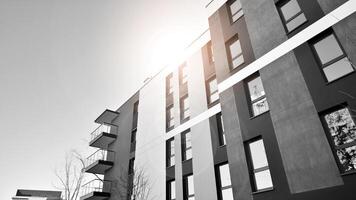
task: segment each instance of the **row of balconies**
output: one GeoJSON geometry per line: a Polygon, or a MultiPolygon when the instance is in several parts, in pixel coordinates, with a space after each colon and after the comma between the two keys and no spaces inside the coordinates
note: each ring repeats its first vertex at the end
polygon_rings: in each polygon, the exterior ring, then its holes
{"type": "MultiPolygon", "coordinates": [[[[118,133],[118,128],[116,125],[110,124],[118,115],[120,113],[110,110],[106,110],[94,121],[100,125],[90,134],[90,139],[89,146],[94,147],[99,149],[96,151],[87,158],[85,165],[85,172],[95,174],[104,175],[107,170],[111,168],[114,164],[115,152],[108,150],[108,145],[116,140],[118,133]]],[[[111,182],[106,180],[102,180],[98,178],[88,182],[82,186],[81,193],[81,200],[107,200],[110,196],[111,186],[111,182]]]]}

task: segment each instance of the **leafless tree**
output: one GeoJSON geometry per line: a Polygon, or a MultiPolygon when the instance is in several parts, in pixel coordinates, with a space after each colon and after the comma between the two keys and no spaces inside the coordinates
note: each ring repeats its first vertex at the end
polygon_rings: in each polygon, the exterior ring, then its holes
{"type": "Polygon", "coordinates": [[[63,168],[59,170],[57,169],[55,170],[55,174],[58,179],[58,183],[56,187],[61,190],[63,191],[63,200],[77,200],[79,196],[80,188],[81,188],[85,173],[84,172],[85,164],[85,160],[83,156],[81,154],[74,150],[70,151],[72,152],[66,154],[65,162],[63,168]]]}

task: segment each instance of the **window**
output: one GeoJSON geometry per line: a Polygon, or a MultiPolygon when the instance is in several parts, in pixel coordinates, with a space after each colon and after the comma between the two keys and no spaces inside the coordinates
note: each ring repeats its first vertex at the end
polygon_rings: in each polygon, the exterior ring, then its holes
{"type": "Polygon", "coordinates": [[[189,129],[187,131],[183,132],[181,136],[182,142],[182,161],[188,160],[192,158],[192,150],[191,137],[191,133],[189,129]]]}
{"type": "Polygon", "coordinates": [[[273,185],[266,154],[264,144],[262,139],[259,139],[248,142],[247,146],[248,150],[247,149],[248,154],[250,169],[250,173],[251,177],[253,180],[254,186],[253,184],[254,191],[258,191],[272,189],[273,185]]]}
{"type": "Polygon", "coordinates": [[[356,171],[356,127],[355,122],[348,108],[344,106],[337,108],[330,112],[326,113],[323,117],[326,123],[328,131],[328,137],[333,150],[336,157],[341,170],[343,173],[347,172],[356,171]]]}
{"type": "Polygon", "coordinates": [[[216,115],[217,123],[219,138],[219,145],[221,146],[226,144],[225,132],[223,120],[222,115],[222,113],[221,112],[216,115]]]}
{"type": "Polygon", "coordinates": [[[134,173],[134,162],[135,158],[133,158],[129,160],[129,165],[128,174],[130,175],[134,173]]]}
{"type": "Polygon", "coordinates": [[[288,1],[283,1],[281,4],[277,5],[278,8],[283,22],[288,32],[290,32],[306,22],[307,20],[298,3],[297,0],[286,0],[288,1]]]}
{"type": "Polygon", "coordinates": [[[229,14],[231,19],[231,21],[232,23],[236,21],[243,15],[243,11],[241,5],[240,0],[235,0],[228,3],[229,14]]]}
{"type": "Polygon", "coordinates": [[[189,119],[190,115],[190,109],[188,95],[185,95],[185,96],[181,98],[180,104],[181,106],[180,105],[181,113],[181,120],[184,120],[189,119]]]}
{"type": "Polygon", "coordinates": [[[230,174],[229,167],[228,163],[218,166],[217,170],[218,182],[218,199],[221,200],[234,200],[233,195],[231,180],[230,174]]]}
{"type": "Polygon", "coordinates": [[[184,200],[193,200],[195,199],[194,194],[194,186],[193,175],[190,175],[183,178],[183,191],[184,195],[183,195],[184,200]]]}
{"type": "Polygon", "coordinates": [[[230,64],[230,68],[233,69],[237,68],[239,66],[244,63],[244,57],[243,57],[241,45],[239,40],[237,36],[234,36],[230,42],[229,40],[227,44],[228,48],[227,50],[228,52],[228,57],[230,64]]]}
{"type": "Polygon", "coordinates": [[[168,181],[167,184],[167,200],[174,200],[176,199],[175,186],[175,182],[173,179],[172,181],[168,181]]]}
{"type": "Polygon", "coordinates": [[[134,103],[133,116],[132,129],[136,129],[137,128],[138,112],[139,101],[137,101],[134,103]]]}
{"type": "Polygon", "coordinates": [[[180,74],[180,84],[185,84],[187,82],[188,76],[187,66],[186,64],[182,64],[184,65],[180,66],[179,70],[180,74]]]}
{"type": "Polygon", "coordinates": [[[136,141],[136,137],[137,129],[134,129],[131,134],[131,143],[135,143],[136,141]]]}
{"type": "Polygon", "coordinates": [[[166,152],[167,157],[166,164],[167,162],[166,166],[168,167],[176,165],[175,164],[175,152],[174,137],[166,141],[166,148],[167,154],[166,152]]]}
{"type": "Polygon", "coordinates": [[[217,101],[218,100],[219,100],[218,86],[217,81],[215,76],[213,77],[208,80],[207,81],[207,88],[208,100],[208,104],[211,104],[217,101]]]}
{"type": "Polygon", "coordinates": [[[251,81],[250,79],[247,84],[249,91],[252,109],[252,112],[253,116],[256,116],[261,114],[269,110],[269,109],[262,82],[260,76],[256,76],[258,77],[254,77],[251,81]]]}
{"type": "Polygon", "coordinates": [[[315,52],[321,65],[323,71],[328,82],[330,82],[350,73],[354,71],[354,68],[347,57],[333,33],[331,33],[321,39],[317,41],[312,45],[315,52]]]}
{"type": "Polygon", "coordinates": [[[167,95],[172,94],[173,92],[173,75],[172,73],[170,74],[166,77],[166,81],[167,95]]]}
{"type": "Polygon", "coordinates": [[[215,61],[214,57],[213,50],[212,42],[210,41],[207,46],[208,48],[208,54],[210,63],[214,63],[215,61]]]}
{"type": "Polygon", "coordinates": [[[166,113],[167,129],[169,130],[173,128],[175,124],[174,119],[174,106],[172,105],[168,107],[166,113]]]}

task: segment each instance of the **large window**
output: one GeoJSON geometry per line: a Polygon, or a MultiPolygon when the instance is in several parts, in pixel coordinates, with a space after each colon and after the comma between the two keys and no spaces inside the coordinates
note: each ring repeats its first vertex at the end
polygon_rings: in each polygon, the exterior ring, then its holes
{"type": "Polygon", "coordinates": [[[218,166],[217,170],[218,182],[218,199],[221,200],[234,200],[233,195],[231,180],[230,174],[229,167],[228,163],[218,166]]]}
{"type": "Polygon", "coordinates": [[[173,75],[172,73],[170,74],[166,77],[166,81],[167,95],[172,94],[173,92],[173,75]]]}
{"type": "Polygon", "coordinates": [[[215,76],[213,76],[213,77],[207,80],[207,87],[208,103],[209,105],[213,103],[218,101],[219,99],[218,86],[217,81],[215,76]]]}
{"type": "Polygon", "coordinates": [[[184,192],[183,199],[186,200],[193,200],[195,199],[194,194],[194,186],[193,175],[188,175],[190,176],[185,176],[183,179],[183,194],[184,192]]]}
{"type": "Polygon", "coordinates": [[[240,0],[232,0],[227,4],[228,6],[230,18],[232,23],[236,21],[243,15],[243,11],[241,5],[240,0]]]}
{"type": "Polygon", "coordinates": [[[236,36],[234,36],[231,40],[227,42],[227,52],[230,65],[230,69],[234,69],[238,67],[244,63],[244,59],[243,55],[240,41],[238,37],[236,36]]]}
{"type": "Polygon", "coordinates": [[[166,117],[167,129],[169,130],[173,128],[175,124],[174,119],[174,106],[172,105],[168,107],[166,111],[166,117]]]}
{"type": "Polygon", "coordinates": [[[288,32],[290,32],[306,22],[307,20],[304,14],[299,5],[297,0],[288,0],[284,1],[281,1],[283,2],[277,4],[282,20],[288,32]]]}
{"type": "Polygon", "coordinates": [[[180,84],[185,84],[188,80],[188,75],[187,66],[188,65],[184,64],[180,66],[179,70],[180,80],[180,84]]]}
{"type": "Polygon", "coordinates": [[[253,117],[261,114],[269,110],[269,108],[265,94],[265,92],[263,86],[262,81],[260,77],[255,75],[247,82],[248,89],[249,89],[250,98],[252,110],[253,117]]]}
{"type": "Polygon", "coordinates": [[[167,200],[175,200],[176,198],[175,185],[175,181],[173,180],[169,181],[167,183],[167,200]]]}
{"type": "Polygon", "coordinates": [[[253,187],[254,191],[258,191],[272,189],[273,185],[267,158],[263,140],[261,139],[254,140],[250,141],[247,143],[247,147],[248,157],[249,161],[250,175],[253,180],[253,187]]]}
{"type": "Polygon", "coordinates": [[[182,161],[188,160],[192,158],[192,148],[191,137],[191,133],[189,129],[188,130],[184,132],[183,131],[181,135],[182,143],[182,161]]]}
{"type": "Polygon", "coordinates": [[[354,119],[353,119],[349,109],[343,106],[342,107],[338,107],[327,113],[323,117],[328,129],[328,137],[333,150],[336,157],[341,170],[344,173],[356,171],[356,127],[354,119]]]}
{"type": "Polygon", "coordinates": [[[216,115],[217,123],[218,132],[219,140],[219,145],[221,146],[226,144],[225,132],[223,120],[222,114],[221,112],[216,115]]]}
{"type": "Polygon", "coordinates": [[[166,141],[166,148],[167,154],[166,152],[167,157],[166,164],[167,162],[166,166],[168,167],[176,165],[175,164],[175,152],[174,137],[166,141]]]}
{"type": "Polygon", "coordinates": [[[314,50],[318,58],[320,64],[327,80],[329,82],[337,79],[354,71],[354,68],[350,62],[348,58],[341,47],[338,41],[333,33],[330,33],[316,41],[312,45],[314,50]]]}
{"type": "Polygon", "coordinates": [[[190,115],[190,108],[188,95],[185,95],[185,96],[181,98],[180,102],[181,120],[183,121],[187,119],[189,119],[190,115]]]}

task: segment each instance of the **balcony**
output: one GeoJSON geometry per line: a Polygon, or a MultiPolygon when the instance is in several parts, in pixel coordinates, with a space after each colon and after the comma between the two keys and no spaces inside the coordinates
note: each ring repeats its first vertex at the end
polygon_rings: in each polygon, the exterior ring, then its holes
{"type": "Polygon", "coordinates": [[[107,149],[109,144],[113,142],[117,137],[118,132],[118,128],[116,125],[108,124],[102,124],[94,130],[91,134],[90,143],[89,141],[89,146],[98,148],[103,149],[107,149]]]}
{"type": "Polygon", "coordinates": [[[107,124],[111,124],[114,119],[119,116],[119,112],[114,111],[106,109],[95,121],[95,123],[102,124],[106,123],[107,124]]]}
{"type": "Polygon", "coordinates": [[[111,183],[112,182],[103,180],[97,179],[95,179],[83,185],[82,187],[80,200],[105,200],[109,198],[110,197],[111,189],[111,183]]]}
{"type": "Polygon", "coordinates": [[[103,174],[114,165],[114,162],[115,152],[112,151],[99,149],[87,158],[86,169],[85,167],[85,172],[89,173],[98,174],[103,174]]]}

